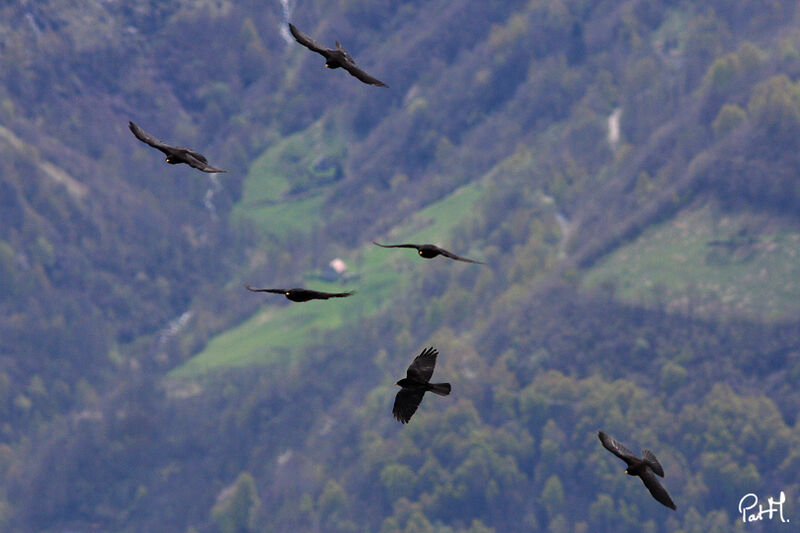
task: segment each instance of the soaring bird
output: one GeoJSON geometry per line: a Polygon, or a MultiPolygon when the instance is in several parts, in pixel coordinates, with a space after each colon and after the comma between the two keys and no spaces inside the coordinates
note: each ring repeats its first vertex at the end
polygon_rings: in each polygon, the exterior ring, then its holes
{"type": "Polygon", "coordinates": [[[605,448],[624,461],[628,466],[624,473],[633,476],[637,476],[641,478],[644,484],[656,500],[667,507],[675,510],[676,506],[671,499],[668,493],[655,476],[664,477],[664,471],[653,452],[646,449],[642,450],[642,458],[638,458],[624,446],[606,433],[599,431],[598,437],[605,448]]]}
{"type": "Polygon", "coordinates": [[[210,166],[205,156],[199,153],[184,147],[172,146],[164,143],[155,137],[141,129],[140,127],[131,121],[129,121],[129,128],[139,140],[157,149],[166,155],[166,162],[170,164],[178,164],[183,163],[207,173],[221,173],[229,171],[210,166]]]}
{"type": "Polygon", "coordinates": [[[470,263],[481,264],[486,264],[479,261],[469,259],[455,254],[432,244],[405,244],[385,245],[372,241],[375,245],[386,248],[412,248],[417,250],[420,256],[426,259],[430,259],[441,255],[451,259],[470,263]]]}
{"type": "Polygon", "coordinates": [[[351,291],[339,293],[330,293],[311,290],[302,288],[282,289],[260,289],[245,285],[246,289],[253,292],[262,292],[278,294],[282,294],[291,301],[296,302],[306,302],[312,300],[326,300],[330,298],[339,298],[351,296],[355,291],[351,291]]]}
{"type": "Polygon", "coordinates": [[[431,384],[430,380],[434,371],[438,351],[434,347],[429,347],[421,352],[408,368],[406,377],[394,384],[403,388],[396,395],[393,410],[394,417],[403,424],[408,423],[422,401],[425,392],[429,391],[442,396],[450,395],[451,387],[449,383],[431,384]]]}
{"type": "Polygon", "coordinates": [[[308,36],[296,28],[293,24],[289,23],[289,28],[291,33],[298,42],[309,49],[322,55],[326,59],[325,67],[333,69],[342,67],[351,74],[366,84],[389,88],[388,85],[371,76],[357,66],[355,62],[349,54],[342,46],[340,42],[336,41],[336,49],[331,49],[325,48],[308,36]]]}

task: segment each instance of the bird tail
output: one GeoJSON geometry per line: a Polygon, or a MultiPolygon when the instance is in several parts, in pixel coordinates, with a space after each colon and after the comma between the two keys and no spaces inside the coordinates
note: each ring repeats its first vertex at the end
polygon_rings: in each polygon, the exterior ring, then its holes
{"type": "Polygon", "coordinates": [[[658,476],[664,477],[664,473],[663,468],[660,464],[653,452],[645,448],[642,452],[643,458],[645,461],[658,476]]]}
{"type": "Polygon", "coordinates": [[[445,396],[449,395],[451,391],[451,387],[450,383],[439,383],[437,384],[430,384],[430,391],[438,395],[445,396]]]}

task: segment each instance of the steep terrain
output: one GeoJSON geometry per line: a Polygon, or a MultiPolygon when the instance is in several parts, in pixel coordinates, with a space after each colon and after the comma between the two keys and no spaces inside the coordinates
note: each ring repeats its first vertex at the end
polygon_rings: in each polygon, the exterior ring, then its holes
{"type": "Polygon", "coordinates": [[[800,129],[800,14],[793,2],[653,1],[599,2],[527,0],[338,1],[307,0],[287,4],[227,1],[118,3],[24,2],[0,8],[0,392],[2,412],[0,524],[8,530],[199,531],[743,531],[736,507],[743,494],[788,495],[787,511],[800,508],[799,335],[796,262],[800,192],[795,177],[800,129]],[[410,424],[402,427],[390,417],[395,382],[420,348],[434,343],[441,353],[436,376],[454,383],[451,397],[426,400],[410,424]],[[598,429],[657,452],[678,512],[662,509],[598,444],[598,429]],[[281,35],[287,5],[297,26],[329,46],[338,38],[363,67],[392,88],[366,87],[281,35]],[[201,149],[213,162],[232,170],[216,184],[193,170],[164,165],[160,154],[135,141],[125,127],[131,118],[161,138],[201,149]],[[347,300],[296,304],[244,291],[242,284],[358,290],[347,300]],[[369,241],[430,241],[489,263],[484,266],[415,258],[412,251],[379,249],[369,241]],[[339,279],[326,268],[337,257],[349,267],[339,279]]]}

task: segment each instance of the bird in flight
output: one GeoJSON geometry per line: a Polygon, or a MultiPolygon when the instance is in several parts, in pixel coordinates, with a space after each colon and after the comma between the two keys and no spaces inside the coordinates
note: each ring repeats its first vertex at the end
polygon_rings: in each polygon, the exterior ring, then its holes
{"type": "Polygon", "coordinates": [[[183,163],[207,173],[223,173],[228,171],[210,166],[205,156],[199,153],[184,147],[172,146],[165,143],[143,130],[137,125],[129,120],[129,128],[139,140],[162,152],[166,155],[166,162],[170,164],[178,164],[183,163]]]}
{"type": "Polygon", "coordinates": [[[293,24],[289,23],[289,28],[291,33],[298,43],[323,56],[326,60],[325,67],[333,69],[342,67],[352,75],[364,83],[388,88],[388,85],[371,76],[357,66],[354,60],[342,46],[340,42],[336,40],[336,49],[325,48],[308,36],[296,28],[293,24]]]}
{"type": "Polygon", "coordinates": [[[485,264],[485,263],[459,256],[432,244],[405,244],[385,245],[372,241],[375,245],[386,248],[412,248],[417,250],[420,256],[426,259],[430,259],[440,255],[454,260],[477,264],[485,264]]]}
{"type": "Polygon", "coordinates": [[[664,477],[664,470],[653,453],[646,449],[642,450],[642,458],[638,458],[624,446],[606,433],[599,431],[598,437],[605,448],[624,461],[628,466],[624,473],[640,477],[652,496],[660,503],[674,510],[676,507],[665,488],[661,485],[656,476],[664,477]]]}
{"type": "Polygon", "coordinates": [[[430,380],[434,371],[438,351],[434,347],[429,347],[421,352],[408,368],[406,377],[394,384],[402,388],[396,395],[393,410],[394,417],[403,424],[408,423],[422,401],[425,392],[429,391],[441,396],[448,396],[451,391],[451,385],[447,383],[431,384],[430,380]]]}
{"type": "Polygon", "coordinates": [[[277,294],[282,294],[291,301],[296,302],[306,302],[312,300],[326,300],[332,298],[343,298],[351,295],[356,291],[351,291],[339,293],[332,293],[316,291],[302,288],[282,289],[260,289],[245,285],[246,289],[253,292],[263,292],[277,294]]]}

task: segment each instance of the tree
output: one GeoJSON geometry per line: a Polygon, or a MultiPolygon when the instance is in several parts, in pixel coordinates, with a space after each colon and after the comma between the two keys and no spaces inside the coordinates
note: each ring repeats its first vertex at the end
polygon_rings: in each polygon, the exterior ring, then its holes
{"type": "Polygon", "coordinates": [[[546,481],[542,490],[541,497],[541,502],[552,521],[561,511],[564,501],[564,490],[562,482],[557,475],[553,474],[546,481]]]}
{"type": "Polygon", "coordinates": [[[742,108],[735,104],[724,104],[712,124],[712,130],[717,138],[721,138],[745,121],[747,117],[745,112],[742,108]]]}
{"type": "Polygon", "coordinates": [[[217,501],[211,511],[211,519],[222,533],[250,533],[256,531],[255,514],[260,504],[255,481],[252,475],[247,472],[243,472],[237,478],[235,482],[220,493],[217,501]]]}

